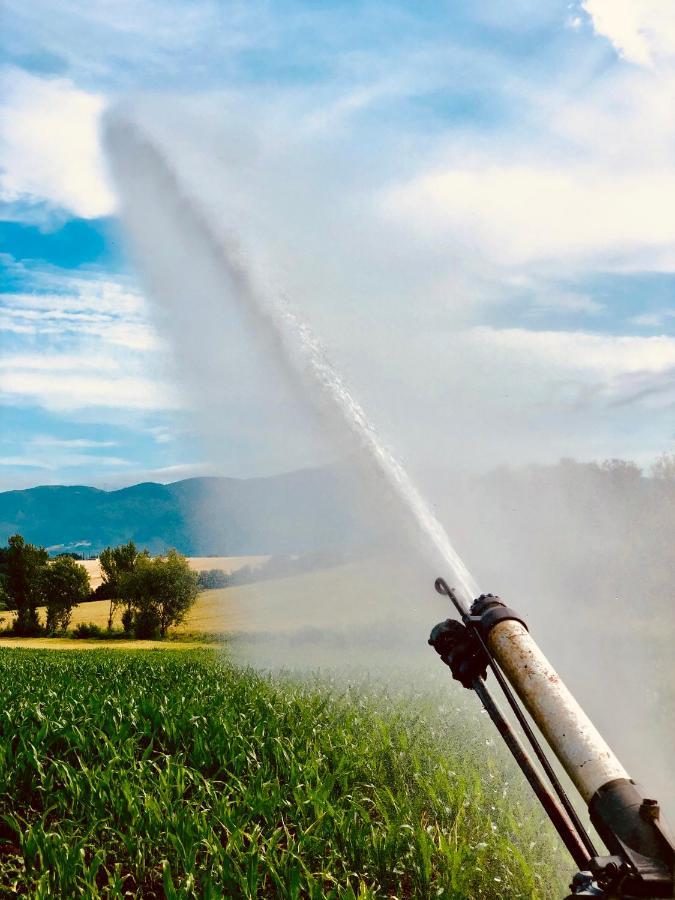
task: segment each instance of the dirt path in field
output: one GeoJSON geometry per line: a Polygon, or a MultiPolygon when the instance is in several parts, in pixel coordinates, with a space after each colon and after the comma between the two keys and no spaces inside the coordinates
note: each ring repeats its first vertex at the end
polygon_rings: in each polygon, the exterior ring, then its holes
{"type": "Polygon", "coordinates": [[[211,649],[222,648],[223,644],[208,642],[137,640],[103,640],[60,638],[20,638],[2,637],[0,641],[0,647],[34,649],[65,650],[91,650],[95,649],[146,650],[151,649],[172,650],[211,649]]]}

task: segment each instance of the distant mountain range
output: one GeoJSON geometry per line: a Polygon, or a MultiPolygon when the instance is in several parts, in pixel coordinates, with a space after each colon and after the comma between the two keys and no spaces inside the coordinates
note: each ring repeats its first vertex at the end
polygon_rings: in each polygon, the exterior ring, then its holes
{"type": "Polygon", "coordinates": [[[49,548],[51,552],[74,551],[87,555],[96,554],[106,546],[133,540],[138,546],[159,554],[172,546],[188,555],[231,555],[305,553],[336,547],[343,548],[365,538],[363,521],[355,515],[353,503],[349,499],[357,487],[347,468],[334,467],[302,470],[266,478],[238,479],[214,477],[188,479],[165,485],[149,482],[113,491],[81,486],[46,486],[0,493],[0,539],[4,545],[11,534],[20,533],[29,542],[49,548]]]}

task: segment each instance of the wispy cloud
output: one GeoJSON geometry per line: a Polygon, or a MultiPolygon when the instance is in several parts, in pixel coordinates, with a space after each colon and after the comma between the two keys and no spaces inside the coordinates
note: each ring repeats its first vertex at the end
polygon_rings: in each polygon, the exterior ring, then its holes
{"type": "Polygon", "coordinates": [[[4,257],[5,266],[14,281],[24,289],[13,293],[0,293],[0,330],[5,332],[5,352],[0,361],[0,394],[6,403],[34,404],[50,410],[69,411],[85,408],[152,410],[177,408],[177,401],[169,385],[164,385],[156,372],[158,358],[162,356],[162,345],[147,320],[145,300],[124,278],[118,281],[95,271],[74,273],[49,267],[27,266],[4,257]]]}
{"type": "Polygon", "coordinates": [[[95,465],[102,468],[113,467],[122,467],[131,465],[131,461],[119,457],[87,454],[69,454],[56,456],[49,455],[40,457],[27,455],[0,456],[0,466],[18,468],[34,468],[52,471],[95,465]]]}
{"type": "Polygon", "coordinates": [[[510,365],[539,372],[538,377],[550,387],[547,401],[553,407],[563,408],[570,404],[577,407],[590,405],[615,407],[641,405],[654,411],[671,409],[675,403],[675,338],[663,336],[644,337],[607,335],[581,332],[541,331],[514,328],[500,329],[481,327],[470,331],[471,339],[502,354],[502,362],[510,361],[510,365]]]}
{"type": "Polygon", "coordinates": [[[670,371],[675,365],[675,338],[663,336],[646,337],[611,335],[582,332],[531,330],[519,328],[508,328],[500,329],[485,326],[472,329],[471,334],[480,341],[507,350],[531,360],[539,360],[559,369],[592,371],[605,377],[646,372],[660,373],[670,371]]]}
{"type": "Polygon", "coordinates": [[[670,322],[671,326],[673,318],[675,318],[675,310],[669,309],[663,309],[654,312],[644,313],[630,317],[630,323],[641,327],[656,328],[661,327],[670,322]]]}
{"type": "Polygon", "coordinates": [[[131,286],[99,273],[77,274],[52,269],[21,266],[5,256],[8,273],[25,285],[22,292],[0,294],[0,330],[24,335],[87,338],[98,339],[102,345],[110,344],[139,351],[156,350],[160,345],[156,333],[148,323],[145,300],[140,293],[131,286]]]}
{"type": "Polygon", "coordinates": [[[109,448],[118,445],[119,441],[103,441],[81,438],[64,439],[46,435],[38,435],[28,442],[30,446],[65,449],[86,449],[109,448]]]}
{"type": "Polygon", "coordinates": [[[51,371],[42,364],[38,367],[12,365],[11,358],[0,372],[0,396],[5,403],[27,403],[36,404],[49,410],[65,412],[85,408],[105,408],[137,410],[163,410],[180,408],[180,402],[170,391],[166,385],[153,381],[142,375],[127,375],[121,367],[112,368],[107,377],[101,373],[97,360],[92,360],[89,369],[84,365],[79,366],[76,372],[64,369],[60,364],[51,371]]]}

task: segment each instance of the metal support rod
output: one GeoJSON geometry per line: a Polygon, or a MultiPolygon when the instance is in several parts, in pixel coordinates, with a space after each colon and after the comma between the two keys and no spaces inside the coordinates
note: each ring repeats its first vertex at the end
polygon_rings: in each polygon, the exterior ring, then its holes
{"type": "Polygon", "coordinates": [[[472,628],[469,611],[465,610],[455,593],[442,578],[437,578],[435,586],[437,591],[448,596],[455,606],[465,624],[473,631],[486,654],[490,667],[516,718],[560,801],[565,812],[585,847],[588,858],[597,856],[598,852],[593,843],[541,745],[516,699],[510,687],[478,629],[472,628]]]}
{"type": "Polygon", "coordinates": [[[505,742],[550,819],[564,844],[581,870],[587,867],[589,859],[588,851],[566,813],[556,798],[549,790],[515,731],[502,713],[487,687],[479,677],[473,681],[473,688],[505,742]]]}
{"type": "Polygon", "coordinates": [[[579,817],[573,805],[551,765],[541,745],[531,728],[528,721],[514,697],[499,667],[490,655],[490,666],[524,732],[560,801],[586,847],[589,856],[597,856],[598,852],[579,817]]]}

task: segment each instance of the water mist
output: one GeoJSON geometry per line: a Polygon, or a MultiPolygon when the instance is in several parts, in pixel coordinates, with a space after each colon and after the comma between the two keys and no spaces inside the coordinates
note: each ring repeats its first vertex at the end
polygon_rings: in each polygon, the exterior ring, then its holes
{"type": "MultiPolygon", "coordinates": [[[[312,431],[313,449],[330,459],[359,451],[372,477],[365,480],[368,507],[383,507],[381,516],[395,518],[405,535],[407,555],[396,575],[382,587],[382,569],[364,587],[358,575],[352,584],[338,583],[329,602],[340,607],[341,620],[362,627],[369,607],[383,619],[423,598],[426,609],[410,614],[409,640],[425,654],[424,640],[437,612],[449,613],[432,592],[433,577],[442,573],[466,601],[478,593],[476,584],[452,546],[441,523],[400,464],[384,446],[365,413],[326,358],[320,342],[283,296],[278,284],[286,282],[264,256],[264,246],[273,226],[253,213],[245,224],[238,218],[247,205],[241,186],[232,210],[220,191],[222,170],[228,168],[226,141],[197,152],[183,136],[185,126],[170,127],[171,116],[136,107],[108,115],[105,137],[127,224],[160,328],[171,338],[183,381],[193,386],[193,398],[209,411],[202,425],[229,415],[247,416],[250,379],[261,378],[258,394],[271,390],[262,373],[268,367],[276,396],[269,415],[280,415],[273,428],[259,418],[250,429],[262,448],[268,440],[287,444],[293,460],[297,433],[312,431]],[[371,584],[389,597],[378,607],[371,584]],[[314,420],[306,419],[305,404],[313,408],[314,420]],[[418,564],[426,553],[428,569],[418,564]]],[[[653,647],[635,637],[633,605],[618,610],[614,590],[617,559],[642,559],[633,543],[607,547],[607,563],[598,567],[596,545],[607,545],[606,532],[584,508],[572,510],[570,488],[542,487],[542,475],[533,472],[512,487],[506,474],[495,473],[490,482],[474,483],[461,476],[445,487],[436,476],[431,483],[444,520],[453,522],[468,558],[475,562],[486,585],[500,592],[529,619],[534,633],[611,744],[638,778],[648,775],[663,799],[673,798],[668,746],[673,721],[667,710],[668,681],[653,681],[653,647]],[[613,600],[608,616],[592,606],[596,597],[608,595],[613,600]],[[645,696],[657,683],[666,701],[645,696]],[[606,630],[610,618],[621,641],[606,630]],[[634,727],[626,726],[628,707],[634,727]],[[655,709],[664,721],[655,726],[655,709]]],[[[308,629],[323,629],[316,596],[300,603],[293,580],[276,588],[285,618],[308,629]]],[[[263,586],[249,607],[264,621],[268,588],[263,586]]],[[[305,642],[280,661],[294,663],[294,653],[313,664],[305,642]]],[[[361,628],[368,661],[376,633],[361,628]]],[[[672,657],[661,655],[664,676],[672,672],[672,657]]],[[[231,153],[249,153],[245,138],[231,153]]],[[[215,442],[213,460],[228,450],[215,442]]],[[[250,624],[248,608],[241,616],[244,627],[250,624]]],[[[277,619],[268,627],[275,629],[274,646],[278,644],[277,619]]],[[[602,511],[606,496],[590,507],[602,511]]],[[[633,597],[642,594],[636,576],[633,597]]]]}
{"type": "Polygon", "coordinates": [[[381,480],[382,489],[398,502],[401,513],[415,524],[423,540],[423,547],[434,555],[434,563],[447,572],[463,601],[470,602],[478,593],[477,584],[452,545],[445,530],[402,466],[382,441],[362,408],[326,357],[323,347],[308,325],[278,291],[271,294],[258,286],[232,241],[205,200],[192,192],[172,158],[169,150],[152,137],[137,120],[127,114],[116,112],[107,116],[106,141],[127,222],[143,259],[144,225],[135,212],[139,176],[143,182],[144,196],[153,191],[162,193],[183,225],[208,251],[222,284],[220,302],[240,305],[254,328],[263,333],[278,362],[290,380],[303,390],[319,392],[322,408],[328,415],[339,416],[341,422],[354,436],[381,480]]]}

